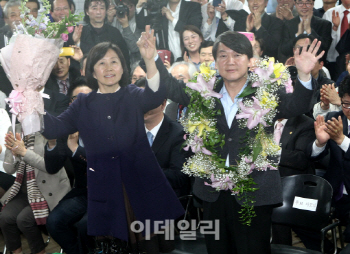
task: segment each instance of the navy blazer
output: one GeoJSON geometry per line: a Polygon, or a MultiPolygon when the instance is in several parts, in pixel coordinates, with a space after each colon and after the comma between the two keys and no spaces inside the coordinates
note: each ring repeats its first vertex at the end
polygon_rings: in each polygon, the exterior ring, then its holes
{"type": "Polygon", "coordinates": [[[45,130],[43,135],[50,139],[78,132],[83,141],[86,153],[87,162],[88,194],[88,234],[97,236],[108,235],[124,240],[128,240],[128,228],[125,208],[124,197],[127,196],[137,220],[145,223],[145,220],[150,220],[152,226],[154,221],[163,221],[167,219],[175,219],[183,214],[183,209],[160,167],[149,145],[145,130],[143,117],[145,112],[157,107],[164,101],[166,93],[165,88],[162,84],[155,93],[148,86],[143,90],[131,84],[126,87],[122,87],[116,93],[99,94],[94,91],[89,94],[79,94],[77,98],[66,111],[56,118],[47,113],[44,117],[45,130]]]}

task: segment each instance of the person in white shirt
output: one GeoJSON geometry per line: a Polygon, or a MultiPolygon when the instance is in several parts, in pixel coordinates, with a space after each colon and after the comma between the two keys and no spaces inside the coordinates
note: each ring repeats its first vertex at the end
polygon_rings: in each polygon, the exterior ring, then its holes
{"type": "Polygon", "coordinates": [[[332,43],[328,52],[327,59],[329,63],[327,67],[329,70],[333,80],[337,80],[338,77],[344,69],[344,66],[340,66],[336,62],[339,55],[338,51],[336,49],[337,45],[345,31],[349,28],[350,14],[350,0],[343,0],[341,5],[331,8],[323,15],[323,19],[327,20],[332,22],[332,30],[331,34],[332,38],[332,43]]]}

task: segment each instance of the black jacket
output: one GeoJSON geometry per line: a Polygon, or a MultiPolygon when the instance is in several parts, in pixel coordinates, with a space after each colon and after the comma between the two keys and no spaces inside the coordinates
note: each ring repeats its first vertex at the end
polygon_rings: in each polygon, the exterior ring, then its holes
{"type": "MultiPolygon", "coordinates": [[[[84,54],[87,54],[90,50],[93,47],[99,43],[104,42],[111,42],[117,45],[120,49],[123,54],[127,65],[129,69],[130,67],[129,50],[123,37],[118,29],[107,24],[104,24],[98,34],[95,29],[90,25],[92,24],[87,24],[89,25],[84,26],[82,32],[80,40],[80,47],[84,54]]],[[[72,32],[69,38],[70,46],[75,44],[72,38],[72,32]]]]}
{"type": "MultiPolygon", "coordinates": [[[[325,57],[332,43],[332,38],[331,34],[332,30],[332,23],[319,17],[313,16],[311,20],[311,35],[312,35],[322,42],[321,48],[325,51],[325,57]]],[[[290,20],[286,21],[285,20],[282,35],[282,40],[280,46],[282,54],[288,57],[293,56],[293,41],[296,37],[295,36],[298,31],[298,26],[300,22],[300,17],[298,16],[290,20]]]]}
{"type": "Polygon", "coordinates": [[[306,148],[309,143],[315,140],[314,122],[311,118],[304,115],[298,115],[300,116],[293,117],[289,119],[283,129],[282,135],[280,141],[282,150],[281,157],[279,164],[279,170],[281,177],[293,175],[298,174],[315,174],[315,168],[313,163],[306,151],[306,148]]]}
{"type": "Polygon", "coordinates": [[[156,136],[152,145],[152,149],[156,157],[158,162],[170,184],[178,197],[188,194],[189,190],[189,177],[181,172],[183,165],[185,161],[185,157],[186,153],[181,147],[184,141],[183,137],[184,135],[183,127],[178,123],[171,120],[164,114],[164,119],[162,124],[156,136]]]}

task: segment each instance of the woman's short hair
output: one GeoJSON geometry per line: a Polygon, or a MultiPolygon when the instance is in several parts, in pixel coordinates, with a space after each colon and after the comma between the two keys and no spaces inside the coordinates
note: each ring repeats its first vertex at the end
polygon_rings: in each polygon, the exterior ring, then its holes
{"type": "Polygon", "coordinates": [[[218,48],[220,43],[224,44],[225,46],[238,53],[241,54],[247,55],[248,59],[251,59],[253,56],[253,52],[252,45],[248,38],[244,35],[240,33],[236,32],[228,31],[219,35],[216,40],[213,47],[213,56],[216,62],[217,58],[217,54],[218,48]]]}
{"type": "Polygon", "coordinates": [[[180,44],[182,52],[182,56],[184,55],[185,51],[185,49],[183,39],[183,35],[185,31],[191,31],[199,35],[199,36],[202,40],[203,43],[204,39],[204,38],[202,33],[200,29],[197,27],[193,25],[186,25],[183,29],[180,34],[180,44]]]}
{"type": "Polygon", "coordinates": [[[86,67],[86,76],[88,84],[93,90],[97,90],[98,88],[98,84],[97,79],[93,78],[94,68],[95,64],[101,59],[105,56],[108,50],[114,50],[120,60],[122,66],[123,72],[123,73],[119,82],[119,85],[122,87],[127,86],[129,83],[129,75],[127,65],[124,57],[121,51],[118,46],[110,42],[103,42],[96,45],[90,50],[87,58],[86,67]]]}

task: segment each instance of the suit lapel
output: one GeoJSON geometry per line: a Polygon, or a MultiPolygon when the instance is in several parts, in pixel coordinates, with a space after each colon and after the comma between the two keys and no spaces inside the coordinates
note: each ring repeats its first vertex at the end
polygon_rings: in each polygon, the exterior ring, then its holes
{"type": "Polygon", "coordinates": [[[164,115],[164,119],[162,124],[156,136],[152,145],[152,149],[155,155],[157,153],[167,139],[168,138],[168,134],[170,131],[169,120],[166,115],[164,115]]]}
{"type": "Polygon", "coordinates": [[[295,130],[295,122],[294,118],[292,118],[287,121],[285,126],[284,126],[280,141],[281,144],[282,142],[282,149],[288,142],[292,135],[295,130]]]}

